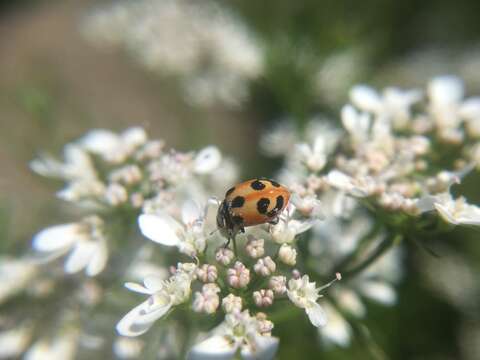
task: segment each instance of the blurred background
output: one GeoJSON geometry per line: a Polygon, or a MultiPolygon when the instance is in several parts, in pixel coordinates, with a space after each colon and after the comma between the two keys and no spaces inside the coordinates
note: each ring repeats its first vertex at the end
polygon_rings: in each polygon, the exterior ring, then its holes
{"type": "MultiPolygon", "coordinates": [[[[69,220],[72,216],[53,195],[59,185],[36,176],[29,170],[28,162],[42,152],[58,154],[65,143],[78,137],[91,128],[108,128],[117,131],[136,125],[144,126],[152,138],[163,138],[168,146],[183,150],[195,150],[212,143],[238,162],[242,178],[273,175],[282,160],[265,156],[260,147],[260,137],[280,119],[300,128],[312,117],[321,114],[337,120],[340,107],[347,100],[349,86],[361,82],[381,88],[392,85],[410,88],[422,88],[431,77],[442,74],[456,74],[465,81],[468,94],[480,94],[480,2],[435,0],[378,1],[284,0],[209,2],[179,0],[135,1],[4,1],[0,2],[0,204],[0,253],[21,254],[28,248],[32,235],[44,226],[69,220]]],[[[375,350],[392,359],[480,359],[479,271],[480,247],[477,233],[469,229],[453,230],[446,237],[430,239],[428,245],[440,256],[436,259],[420,249],[411,248],[405,259],[406,275],[400,286],[398,306],[387,308],[370,303],[366,323],[377,343],[375,350]]],[[[281,341],[280,359],[299,358],[299,343],[304,354],[317,351],[313,326],[310,333],[293,333],[289,327],[275,329],[281,341]]],[[[373,354],[361,340],[355,339],[349,348],[333,347],[322,353],[321,359],[369,359],[373,354]]],[[[478,176],[473,175],[457,190],[474,203],[479,203],[478,176]]]]}

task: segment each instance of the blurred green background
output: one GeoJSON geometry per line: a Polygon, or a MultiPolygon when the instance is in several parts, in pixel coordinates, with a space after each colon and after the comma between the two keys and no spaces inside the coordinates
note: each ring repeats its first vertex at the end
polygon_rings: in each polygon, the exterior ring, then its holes
{"type": "MultiPolygon", "coordinates": [[[[163,138],[169,146],[184,150],[197,149],[209,142],[218,145],[224,153],[238,160],[243,177],[271,175],[281,164],[279,160],[263,157],[258,145],[261,134],[278,119],[288,117],[300,127],[313,115],[319,112],[338,118],[340,105],[348,99],[348,87],[357,82],[365,82],[380,87],[390,86],[423,87],[431,76],[448,73],[459,75],[465,80],[468,94],[480,94],[480,1],[412,0],[400,1],[266,0],[257,2],[234,0],[222,3],[240,17],[261,41],[266,51],[266,65],[263,76],[249,84],[251,96],[242,107],[233,110],[220,104],[198,109],[184,100],[175,81],[145,71],[121,49],[103,49],[92,45],[79,33],[81,18],[94,7],[107,1],[4,1],[0,3],[0,200],[0,252],[19,254],[27,249],[32,235],[40,228],[70,219],[72,215],[53,195],[58,184],[37,177],[28,169],[28,162],[42,151],[59,153],[63,145],[92,128],[108,128],[120,130],[133,125],[145,126],[152,138],[163,138]],[[334,73],[342,54],[352,63],[345,73],[334,73]],[[329,64],[333,70],[318,83],[317,70],[329,64]]],[[[358,335],[350,348],[333,348],[318,356],[323,359],[370,359],[380,352],[393,359],[480,359],[479,273],[480,245],[477,231],[467,229],[454,231],[442,238],[427,239],[429,247],[440,255],[435,259],[420,249],[412,247],[405,259],[406,275],[399,289],[399,305],[390,309],[370,303],[366,324],[377,343],[373,348],[358,335]],[[453,274],[440,271],[457,258],[463,270],[453,274]],[[462,292],[468,293],[468,305],[463,304],[462,292]],[[471,275],[474,280],[474,288],[464,288],[468,286],[471,275]]],[[[281,339],[281,359],[314,358],[316,332],[313,327],[301,326],[309,333],[295,332],[295,323],[275,330],[281,339]]],[[[472,174],[459,190],[472,201],[479,203],[478,176],[472,174]]]]}

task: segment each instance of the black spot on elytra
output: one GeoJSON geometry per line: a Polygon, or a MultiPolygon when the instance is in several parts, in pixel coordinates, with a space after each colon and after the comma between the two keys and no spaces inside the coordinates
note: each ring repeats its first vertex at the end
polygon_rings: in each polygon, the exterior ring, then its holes
{"type": "Polygon", "coordinates": [[[262,182],[258,180],[254,180],[250,185],[252,189],[259,191],[259,190],[263,190],[266,186],[266,185],[262,183],[262,182]]]}
{"type": "Polygon", "coordinates": [[[284,203],[284,197],[282,195],[278,195],[280,196],[277,196],[276,200],[276,204],[275,208],[279,210],[283,207],[284,203]]]}
{"type": "Polygon", "coordinates": [[[280,210],[281,210],[284,205],[284,198],[282,195],[278,195],[276,199],[276,204],[275,206],[267,215],[270,217],[276,216],[280,210]]]}
{"type": "Polygon", "coordinates": [[[232,221],[237,225],[238,225],[242,224],[244,219],[242,219],[244,218],[238,215],[234,215],[233,217],[232,215],[232,221]]]}
{"type": "Polygon", "coordinates": [[[276,187],[280,187],[281,185],[277,182],[273,180],[268,180],[271,184],[272,186],[276,187]]]}
{"type": "Polygon", "coordinates": [[[261,198],[257,203],[257,209],[260,214],[265,214],[267,211],[270,204],[270,200],[267,198],[261,198]]]}
{"type": "Polygon", "coordinates": [[[245,202],[245,198],[241,196],[236,196],[232,201],[230,206],[232,207],[230,208],[239,208],[243,206],[245,202]]]}
{"type": "Polygon", "coordinates": [[[233,188],[228,189],[225,195],[225,197],[228,197],[235,189],[235,187],[231,187],[233,188]]]}

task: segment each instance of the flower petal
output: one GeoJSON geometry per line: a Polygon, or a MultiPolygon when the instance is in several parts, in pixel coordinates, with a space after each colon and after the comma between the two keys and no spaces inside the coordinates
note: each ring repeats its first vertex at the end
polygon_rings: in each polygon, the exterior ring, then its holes
{"type": "Polygon", "coordinates": [[[359,108],[364,111],[377,113],[381,110],[382,106],[382,101],[378,93],[372,88],[368,86],[364,85],[357,85],[352,88],[350,92],[350,98],[353,104],[359,108]]]}
{"type": "Polygon", "coordinates": [[[89,151],[102,155],[111,153],[113,151],[120,145],[120,139],[118,135],[108,130],[102,129],[95,129],[90,131],[84,136],[79,140],[79,144],[89,151]]]}
{"type": "Polygon", "coordinates": [[[323,327],[319,329],[323,341],[327,343],[332,343],[343,347],[347,347],[350,343],[352,334],[352,329],[350,325],[340,313],[331,306],[325,303],[325,309],[328,315],[329,320],[327,324],[323,327]]]}
{"type": "Polygon", "coordinates": [[[325,326],[327,323],[327,316],[325,312],[321,306],[317,303],[313,303],[312,305],[305,308],[305,310],[308,316],[310,321],[314,326],[319,327],[325,326]]]}
{"type": "Polygon", "coordinates": [[[77,243],[68,257],[64,265],[65,272],[70,273],[75,273],[81,270],[86,267],[91,259],[94,255],[97,248],[97,244],[91,241],[84,241],[77,243]]]}
{"type": "Polygon", "coordinates": [[[144,280],[144,284],[147,289],[153,293],[154,293],[162,289],[164,285],[164,279],[162,279],[162,277],[155,275],[149,275],[151,276],[147,276],[144,280]]]}
{"type": "Polygon", "coordinates": [[[378,281],[368,281],[361,285],[360,289],[363,294],[373,300],[385,305],[393,305],[396,303],[397,297],[396,293],[392,286],[387,283],[378,281]]]}
{"type": "Polygon", "coordinates": [[[278,338],[274,337],[266,336],[257,336],[255,339],[256,351],[252,352],[246,348],[242,349],[241,353],[243,360],[270,360],[274,358],[277,352],[278,348],[279,342],[278,338]]]}
{"type": "Polygon", "coordinates": [[[180,224],[167,214],[160,215],[146,214],[140,215],[138,220],[140,229],[144,236],[160,244],[168,246],[178,246],[181,242],[177,234],[179,229],[181,230],[180,224]]]}
{"type": "Polygon", "coordinates": [[[197,155],[195,159],[194,166],[194,171],[199,174],[205,174],[210,172],[216,169],[220,164],[222,157],[220,152],[217,147],[213,146],[208,146],[200,151],[197,155]]]}
{"type": "Polygon", "coordinates": [[[41,231],[35,235],[32,241],[32,245],[35,250],[47,252],[61,250],[69,247],[76,241],[82,238],[82,236],[79,232],[80,225],[74,223],[65,224],[49,227],[41,231]]]}
{"type": "Polygon", "coordinates": [[[215,335],[199,343],[192,348],[187,357],[188,360],[229,360],[234,358],[236,350],[236,346],[230,342],[223,336],[215,335]]]}
{"type": "Polygon", "coordinates": [[[447,75],[434,78],[428,85],[428,94],[433,104],[444,106],[449,106],[453,104],[457,103],[462,99],[464,90],[463,88],[463,84],[460,79],[454,76],[447,75]]]}
{"type": "Polygon", "coordinates": [[[196,202],[189,200],[184,203],[181,210],[181,214],[182,222],[185,224],[190,224],[199,219],[203,216],[203,210],[198,206],[196,202]]]}
{"type": "Polygon", "coordinates": [[[125,287],[131,291],[132,291],[144,294],[151,295],[152,293],[150,290],[143,286],[139,284],[131,282],[126,282],[124,285],[125,287]]]}
{"type": "Polygon", "coordinates": [[[150,298],[130,311],[117,323],[116,328],[117,332],[121,335],[131,337],[138,336],[148,331],[154,322],[166,314],[171,307],[170,302],[164,306],[161,306],[152,311],[150,305],[150,298]]]}
{"type": "Polygon", "coordinates": [[[87,276],[95,276],[104,270],[108,259],[108,249],[105,241],[100,241],[97,245],[97,249],[95,250],[93,255],[87,266],[86,271],[87,276]]]}

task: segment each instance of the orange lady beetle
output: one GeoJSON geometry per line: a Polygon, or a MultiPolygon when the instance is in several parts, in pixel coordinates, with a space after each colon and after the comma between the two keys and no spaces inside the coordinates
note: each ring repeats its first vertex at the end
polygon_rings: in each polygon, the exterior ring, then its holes
{"type": "Polygon", "coordinates": [[[222,235],[233,240],[238,232],[244,232],[245,227],[266,223],[276,224],[279,221],[278,216],[284,209],[287,205],[290,197],[290,193],[288,189],[277,182],[266,178],[258,178],[243,182],[229,189],[225,194],[225,198],[221,203],[218,210],[216,219],[218,228],[222,235]]]}

